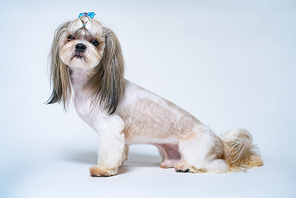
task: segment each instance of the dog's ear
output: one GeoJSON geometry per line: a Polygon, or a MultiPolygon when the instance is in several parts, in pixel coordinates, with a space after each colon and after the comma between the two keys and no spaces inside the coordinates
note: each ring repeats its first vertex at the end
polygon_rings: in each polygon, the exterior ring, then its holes
{"type": "Polygon", "coordinates": [[[120,44],[118,39],[115,33],[109,28],[103,27],[103,36],[105,40],[105,46],[102,58],[99,64],[95,69],[95,73],[89,81],[85,88],[87,89],[94,99],[92,103],[93,108],[99,104],[111,115],[116,111],[118,104],[121,98],[124,93],[125,82],[124,75],[124,62],[120,44]]]}
{"type": "Polygon", "coordinates": [[[63,102],[63,105],[65,109],[67,108],[71,95],[71,89],[69,79],[69,74],[67,65],[64,64],[61,60],[59,54],[59,44],[61,36],[68,30],[68,26],[70,22],[65,22],[67,23],[62,24],[55,32],[50,54],[50,58],[49,62],[50,68],[50,76],[52,88],[52,93],[50,97],[47,101],[47,104],[51,104],[63,102]]]}

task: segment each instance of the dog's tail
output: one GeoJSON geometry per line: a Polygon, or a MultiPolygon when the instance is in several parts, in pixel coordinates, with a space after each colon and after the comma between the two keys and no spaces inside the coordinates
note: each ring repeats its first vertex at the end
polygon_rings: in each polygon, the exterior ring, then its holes
{"type": "Polygon", "coordinates": [[[224,158],[227,162],[229,167],[229,171],[245,171],[246,169],[258,166],[262,166],[263,165],[263,161],[260,156],[260,152],[258,146],[252,143],[252,135],[247,130],[243,129],[233,129],[228,131],[221,135],[222,140],[224,144],[224,158]]]}

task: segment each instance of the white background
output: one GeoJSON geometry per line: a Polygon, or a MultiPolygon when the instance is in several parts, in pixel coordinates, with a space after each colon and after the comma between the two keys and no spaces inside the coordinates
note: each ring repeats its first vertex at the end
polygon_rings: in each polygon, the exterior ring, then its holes
{"type": "Polygon", "coordinates": [[[18,198],[100,197],[250,197],[296,197],[295,161],[296,75],[296,2],[292,0],[238,0],[160,1],[156,0],[144,1],[131,0],[127,1],[59,1],[55,0],[37,1],[1,1],[0,40],[0,91],[0,117],[0,197],[18,198]],[[187,174],[175,173],[173,169],[161,169],[157,166],[161,161],[157,149],[151,146],[131,146],[130,160],[119,169],[119,175],[108,178],[93,178],[89,176],[88,168],[96,163],[96,134],[77,115],[73,108],[66,113],[60,105],[44,105],[51,92],[47,60],[54,32],[60,23],[76,18],[80,12],[93,11],[97,14],[95,18],[116,32],[121,42],[126,65],[126,78],[175,103],[189,112],[208,125],[218,134],[235,127],[247,128],[253,135],[254,140],[259,146],[265,163],[263,167],[250,170],[245,173],[230,173],[218,175],[204,174],[187,174]]]}

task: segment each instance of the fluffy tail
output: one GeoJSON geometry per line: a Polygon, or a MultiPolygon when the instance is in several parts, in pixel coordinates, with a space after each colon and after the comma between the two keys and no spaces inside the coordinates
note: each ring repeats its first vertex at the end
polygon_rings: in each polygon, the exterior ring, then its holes
{"type": "Polygon", "coordinates": [[[225,158],[228,163],[229,169],[229,171],[238,171],[242,170],[245,171],[246,169],[258,166],[262,166],[263,162],[260,156],[260,152],[258,146],[254,144],[252,144],[252,135],[247,130],[243,129],[233,129],[228,131],[221,135],[221,137],[226,146],[224,148],[225,158]]]}

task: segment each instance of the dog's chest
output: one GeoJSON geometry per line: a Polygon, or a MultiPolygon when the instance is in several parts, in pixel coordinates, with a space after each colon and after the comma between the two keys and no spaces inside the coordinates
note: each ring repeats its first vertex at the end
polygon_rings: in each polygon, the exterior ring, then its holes
{"type": "Polygon", "coordinates": [[[74,102],[75,108],[77,112],[81,117],[81,115],[85,116],[87,115],[91,112],[90,105],[92,103],[81,94],[75,94],[74,98],[74,102]]]}

